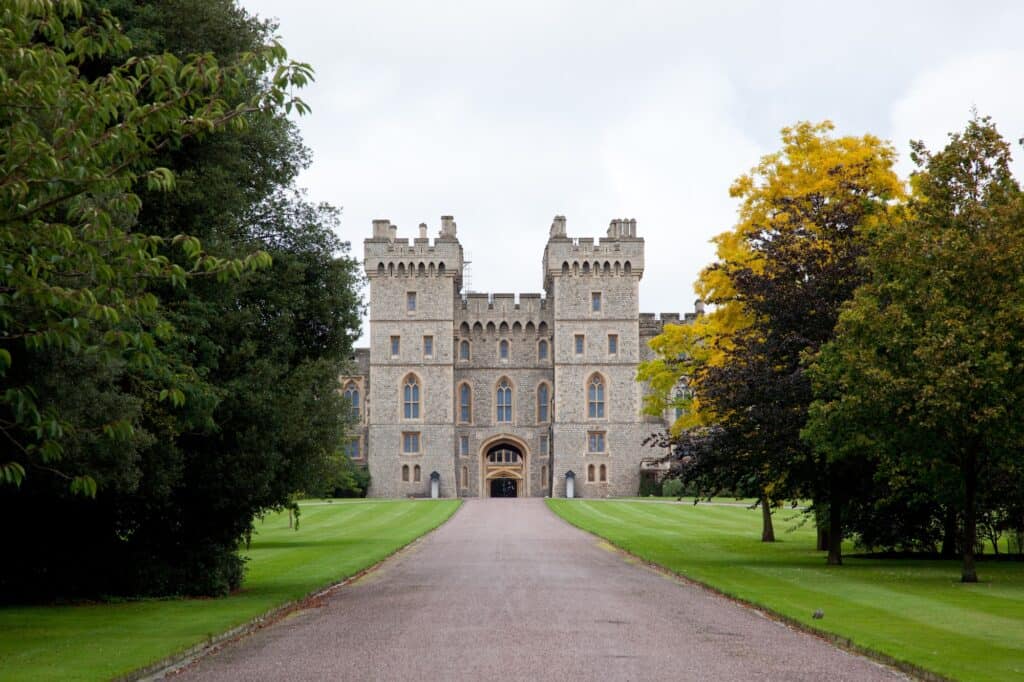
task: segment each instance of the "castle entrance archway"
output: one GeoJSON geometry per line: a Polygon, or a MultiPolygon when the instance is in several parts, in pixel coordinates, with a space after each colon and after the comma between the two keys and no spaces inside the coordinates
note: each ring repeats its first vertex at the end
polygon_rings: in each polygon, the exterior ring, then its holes
{"type": "Polygon", "coordinates": [[[497,438],[485,443],[482,453],[482,463],[481,470],[483,479],[481,489],[485,497],[521,497],[527,495],[526,485],[527,479],[526,447],[517,439],[507,438],[497,438]]]}

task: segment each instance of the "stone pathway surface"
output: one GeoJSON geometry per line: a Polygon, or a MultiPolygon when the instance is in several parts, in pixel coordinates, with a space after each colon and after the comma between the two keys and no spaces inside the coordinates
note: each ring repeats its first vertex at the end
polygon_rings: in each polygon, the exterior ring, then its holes
{"type": "Polygon", "coordinates": [[[866,659],[843,651],[700,588],[678,582],[613,551],[596,538],[565,523],[537,499],[469,500],[443,527],[357,581],[334,592],[316,607],[301,611],[200,660],[179,677],[188,680],[578,680],[896,680],[903,676],[866,659]]]}

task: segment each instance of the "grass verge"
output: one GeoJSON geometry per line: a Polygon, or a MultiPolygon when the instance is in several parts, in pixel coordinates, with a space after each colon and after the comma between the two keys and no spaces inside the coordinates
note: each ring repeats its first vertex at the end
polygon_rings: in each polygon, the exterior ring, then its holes
{"type": "Polygon", "coordinates": [[[299,531],[288,529],[287,514],[273,514],[257,524],[250,551],[247,576],[240,592],[221,599],[188,599],[148,600],[114,603],[0,608],[0,678],[7,680],[98,680],[120,676],[182,651],[293,600],[300,599],[318,589],[351,576],[380,561],[449,518],[459,506],[459,501],[354,500],[303,504],[299,531]]]}
{"type": "Polygon", "coordinates": [[[814,550],[815,533],[810,525],[799,526],[800,514],[790,511],[775,512],[777,543],[760,543],[760,511],[728,506],[647,504],[640,502],[549,499],[549,507],[567,521],[605,539],[631,553],[730,596],[758,606],[813,629],[848,640],[854,645],[950,678],[969,680],[1003,680],[1024,678],[1024,562],[984,562],[979,565],[980,584],[960,584],[958,561],[898,559],[847,558],[841,567],[826,567],[823,553],[814,550]],[[812,620],[812,613],[819,608],[826,614],[822,620],[812,620]]]}

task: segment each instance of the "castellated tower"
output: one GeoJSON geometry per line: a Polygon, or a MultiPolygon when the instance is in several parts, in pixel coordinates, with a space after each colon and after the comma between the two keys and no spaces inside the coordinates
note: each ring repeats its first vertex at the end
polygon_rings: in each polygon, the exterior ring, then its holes
{"type": "Polygon", "coordinates": [[[439,473],[441,497],[457,497],[452,445],[454,441],[453,362],[453,335],[454,307],[462,285],[463,251],[456,237],[456,225],[451,216],[443,216],[440,234],[432,244],[421,224],[418,236],[411,241],[397,236],[397,227],[386,220],[374,220],[372,238],[365,240],[365,268],[370,284],[370,341],[367,460],[371,476],[371,495],[379,498],[429,494],[431,473],[439,473]]]}
{"type": "Polygon", "coordinates": [[[644,271],[644,240],[636,236],[636,220],[617,219],[610,222],[606,237],[570,239],[566,234],[565,217],[555,216],[544,255],[544,282],[554,315],[554,410],[552,468],[552,495],[559,497],[566,495],[566,474],[575,473],[575,495],[580,496],[635,495],[639,487],[641,458],[654,455],[640,444],[653,429],[641,416],[642,386],[634,380],[642,352],[639,330],[639,283],[644,271]]]}
{"type": "Polygon", "coordinates": [[[567,495],[569,478],[576,497],[636,496],[642,475],[658,474],[665,465],[656,451],[642,445],[646,436],[670,423],[675,415],[641,416],[643,386],[634,381],[638,363],[653,356],[647,342],[661,331],[665,323],[686,323],[696,315],[638,313],[639,282],[644,270],[644,241],[636,236],[635,220],[614,219],[601,239],[568,237],[565,217],[555,216],[543,255],[543,282],[546,293],[462,293],[463,253],[452,217],[443,215],[439,236],[431,242],[422,224],[416,239],[399,238],[396,227],[386,220],[374,220],[372,237],[365,241],[365,268],[370,284],[370,350],[356,349],[356,376],[341,378],[360,424],[347,449],[351,457],[369,467],[372,478],[369,494],[376,497],[430,496],[435,475],[439,497],[538,497],[567,495]]]}

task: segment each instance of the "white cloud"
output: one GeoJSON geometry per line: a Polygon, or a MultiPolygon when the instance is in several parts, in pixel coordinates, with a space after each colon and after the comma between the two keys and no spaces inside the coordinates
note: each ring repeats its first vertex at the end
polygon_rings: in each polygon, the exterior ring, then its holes
{"type": "MultiPolygon", "coordinates": [[[[946,144],[948,132],[962,131],[971,114],[971,107],[976,108],[979,115],[992,117],[1002,135],[1012,144],[1015,158],[1014,173],[1020,180],[1024,180],[1024,154],[1016,141],[1024,135],[1024,90],[1020,87],[1024,66],[1024,49],[990,51],[958,57],[919,75],[900,99],[893,105],[891,117],[892,139],[901,153],[909,154],[909,140],[923,140],[931,150],[941,149],[946,144]]],[[[905,155],[900,170],[904,176],[914,168],[905,155]]]]}

